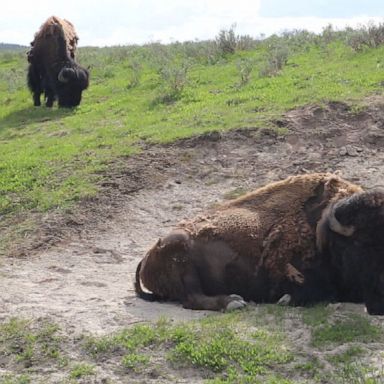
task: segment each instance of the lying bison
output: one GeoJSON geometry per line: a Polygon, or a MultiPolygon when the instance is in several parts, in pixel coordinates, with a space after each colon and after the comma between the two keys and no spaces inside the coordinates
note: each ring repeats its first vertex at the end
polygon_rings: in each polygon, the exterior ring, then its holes
{"type": "Polygon", "coordinates": [[[75,61],[75,54],[78,38],[72,24],[66,20],[53,16],[44,23],[36,34],[28,55],[29,66],[28,71],[28,85],[33,95],[34,106],[41,106],[40,97],[44,92],[47,107],[52,107],[54,100],[57,98],[60,107],[73,107],[80,104],[82,93],[89,85],[89,74],[87,70],[78,65],[75,61]]]}
{"type": "Polygon", "coordinates": [[[139,297],[149,300],[171,300],[181,302],[185,308],[215,310],[222,310],[241,307],[246,301],[265,302],[275,302],[285,294],[290,294],[292,305],[305,305],[322,301],[341,301],[364,302],[370,314],[384,314],[384,190],[365,191],[360,187],[332,174],[321,173],[289,177],[283,181],[273,183],[222,205],[192,220],[181,223],[174,231],[154,245],[137,267],[135,288],[139,297]],[[142,287],[146,287],[151,293],[145,292],[142,287]]]}

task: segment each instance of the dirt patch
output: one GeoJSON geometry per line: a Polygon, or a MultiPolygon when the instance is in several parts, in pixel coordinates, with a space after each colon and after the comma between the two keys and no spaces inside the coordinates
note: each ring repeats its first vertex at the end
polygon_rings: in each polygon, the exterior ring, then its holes
{"type": "Polygon", "coordinates": [[[179,221],[192,216],[239,190],[251,190],[273,180],[283,179],[289,175],[319,171],[340,172],[345,178],[368,187],[383,185],[384,175],[384,101],[380,98],[368,100],[365,109],[357,112],[344,103],[332,103],[324,107],[310,106],[289,112],[276,124],[288,128],[289,134],[280,137],[272,130],[238,130],[226,133],[213,133],[181,141],[165,146],[149,146],[139,155],[120,160],[111,167],[112,171],[101,180],[102,193],[96,198],[85,202],[65,216],[52,215],[41,219],[40,232],[24,244],[13,249],[13,253],[23,254],[28,257],[2,259],[0,269],[0,319],[4,320],[12,316],[29,317],[48,317],[59,323],[70,333],[107,333],[136,322],[151,320],[164,316],[174,319],[191,319],[204,316],[206,312],[185,310],[174,304],[147,303],[135,298],[133,287],[134,272],[138,262],[157,238],[164,235],[179,221]]]}

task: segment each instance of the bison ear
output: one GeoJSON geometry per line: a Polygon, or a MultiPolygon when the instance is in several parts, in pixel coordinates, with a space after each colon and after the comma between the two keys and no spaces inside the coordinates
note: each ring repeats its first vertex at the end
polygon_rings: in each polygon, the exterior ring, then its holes
{"type": "Polygon", "coordinates": [[[159,237],[158,241],[157,241],[155,246],[158,248],[163,248],[164,246],[162,243],[162,239],[160,238],[159,237]]]}

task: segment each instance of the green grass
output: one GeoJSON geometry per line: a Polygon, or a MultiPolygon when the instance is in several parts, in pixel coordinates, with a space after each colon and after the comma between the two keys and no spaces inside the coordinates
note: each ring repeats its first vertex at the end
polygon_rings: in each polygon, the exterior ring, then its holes
{"type": "Polygon", "coordinates": [[[6,360],[8,365],[19,365],[28,368],[44,362],[52,362],[58,364],[62,364],[64,360],[61,359],[61,340],[58,334],[59,329],[57,325],[47,321],[37,322],[36,323],[23,320],[12,319],[7,322],[0,325],[0,354],[6,360]]]}
{"type": "Polygon", "coordinates": [[[334,41],[329,44],[307,44],[304,49],[291,49],[287,64],[273,77],[260,77],[259,73],[267,54],[267,44],[260,44],[248,51],[239,51],[232,55],[218,56],[212,65],[196,52],[198,47],[177,44],[167,47],[154,44],[141,47],[97,48],[85,48],[80,51],[79,61],[85,65],[91,65],[91,82],[89,90],[85,91],[82,104],[74,110],[35,108],[25,84],[26,62],[23,53],[0,54],[0,141],[0,215],[5,216],[33,211],[43,212],[53,208],[64,208],[83,198],[97,194],[100,175],[114,159],[139,152],[139,141],[163,143],[210,131],[273,126],[272,121],[289,109],[310,103],[321,103],[331,100],[345,100],[356,101],[373,92],[380,92],[384,69],[378,63],[384,52],[383,47],[356,52],[339,41],[334,41]],[[241,83],[240,62],[254,63],[246,82],[241,83]],[[185,69],[180,75],[180,67],[185,69]],[[168,69],[167,76],[162,75],[168,69]]]}
{"type": "Polygon", "coordinates": [[[162,353],[166,355],[166,363],[178,369],[188,367],[203,369],[207,372],[207,376],[220,378],[221,382],[232,382],[229,378],[236,374],[238,380],[250,380],[259,376],[270,377],[272,367],[277,367],[290,361],[293,357],[285,342],[284,337],[278,331],[272,332],[264,328],[257,328],[241,313],[207,317],[201,321],[175,325],[165,321],[161,321],[154,325],[139,325],[107,337],[97,338],[89,338],[85,344],[86,351],[97,361],[102,361],[115,355],[121,356],[121,364],[124,368],[135,371],[139,371],[152,363],[162,353]]]}
{"type": "Polygon", "coordinates": [[[343,344],[353,342],[361,342],[366,343],[383,340],[382,333],[382,328],[373,324],[365,317],[355,314],[350,314],[349,316],[343,319],[337,319],[329,323],[314,328],[312,332],[312,342],[315,347],[322,347],[334,344],[343,344]]]}
{"type": "Polygon", "coordinates": [[[0,367],[5,371],[0,371],[0,383],[15,384],[54,382],[69,384],[80,382],[97,382],[111,378],[123,382],[148,382],[156,378],[165,382],[176,382],[193,377],[208,384],[268,383],[273,384],[314,383],[354,383],[380,384],[380,367],[372,365],[372,358],[383,356],[382,328],[371,317],[330,310],[322,321],[307,321],[325,308],[310,309],[283,307],[275,305],[258,305],[244,310],[223,314],[213,314],[199,320],[184,322],[173,322],[162,318],[155,323],[137,324],[103,336],[66,334],[55,324],[43,319],[32,320],[12,319],[0,324],[0,367]],[[307,336],[298,338],[296,329],[305,330],[307,336]]]}
{"type": "Polygon", "coordinates": [[[82,363],[77,363],[72,369],[70,373],[70,378],[73,379],[79,379],[83,377],[88,376],[94,375],[94,367],[88,364],[82,363]]]}

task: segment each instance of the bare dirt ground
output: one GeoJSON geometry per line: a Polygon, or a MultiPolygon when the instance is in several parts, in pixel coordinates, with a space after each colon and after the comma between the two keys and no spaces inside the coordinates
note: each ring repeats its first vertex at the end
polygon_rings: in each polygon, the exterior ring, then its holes
{"type": "Polygon", "coordinates": [[[282,120],[275,122],[278,126],[288,128],[289,134],[278,137],[273,130],[239,130],[221,134],[213,133],[164,146],[149,146],[139,155],[123,160],[114,166],[114,171],[104,177],[101,183],[104,192],[97,198],[84,203],[65,217],[48,216],[43,219],[38,237],[31,240],[27,246],[13,249],[11,253],[25,256],[3,258],[0,263],[0,321],[12,317],[49,317],[71,333],[77,334],[86,332],[104,334],[130,324],[166,316],[175,319],[190,319],[202,316],[205,312],[185,310],[174,304],[147,303],[135,298],[133,282],[136,265],[150,246],[180,220],[193,216],[215,203],[240,191],[251,190],[270,181],[281,179],[293,174],[324,171],[339,172],[346,178],[368,187],[383,185],[384,175],[384,98],[376,97],[366,101],[367,106],[363,110],[353,111],[344,103],[332,103],[322,107],[310,106],[288,112],[282,120]]]}

